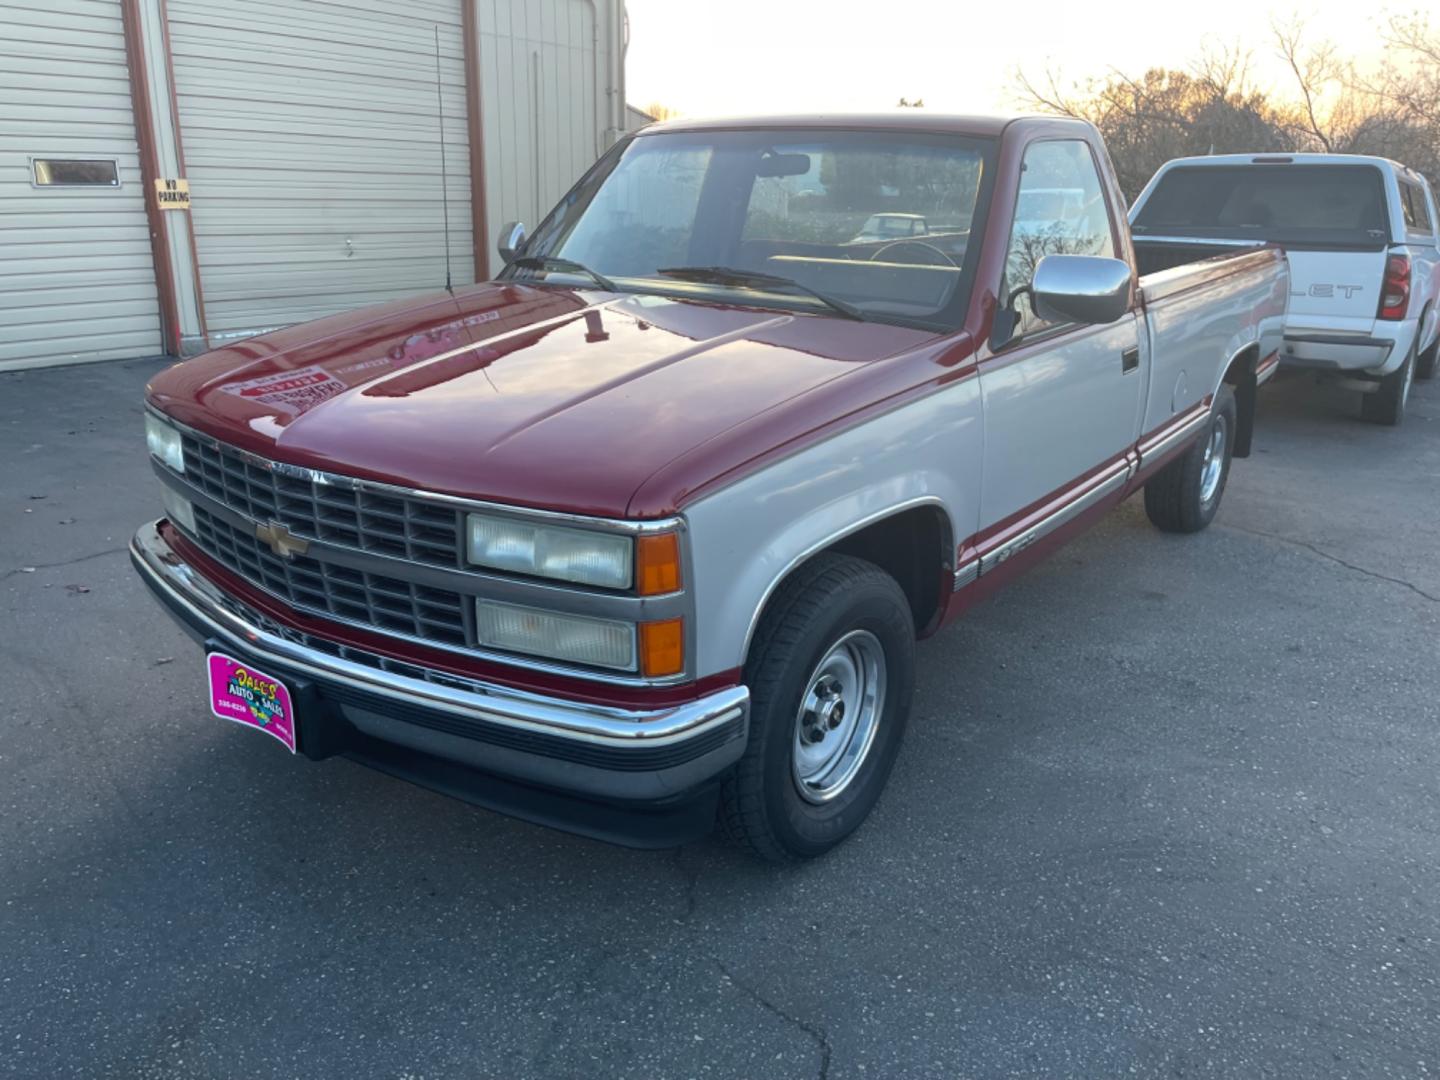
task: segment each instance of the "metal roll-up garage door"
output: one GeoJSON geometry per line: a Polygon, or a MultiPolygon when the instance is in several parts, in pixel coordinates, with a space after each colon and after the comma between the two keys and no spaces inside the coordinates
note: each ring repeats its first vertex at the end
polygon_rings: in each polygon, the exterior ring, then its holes
{"type": "Polygon", "coordinates": [[[435,27],[439,25],[448,181],[451,263],[456,284],[474,279],[461,0],[310,0],[168,0],[168,24],[207,331],[212,342],[444,286],[445,273],[440,136],[436,90],[435,27]]]}
{"type": "Polygon", "coordinates": [[[135,130],[119,0],[0,0],[0,203],[0,368],[157,354],[162,351],[159,307],[135,130]]]}

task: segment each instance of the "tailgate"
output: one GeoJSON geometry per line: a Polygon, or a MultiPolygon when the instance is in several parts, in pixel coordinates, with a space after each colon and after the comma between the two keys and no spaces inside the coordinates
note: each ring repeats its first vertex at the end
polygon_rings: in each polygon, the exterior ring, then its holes
{"type": "Polygon", "coordinates": [[[1286,328],[1341,329],[1369,334],[1376,319],[1387,251],[1326,250],[1287,250],[1291,271],[1291,288],[1286,328]]]}

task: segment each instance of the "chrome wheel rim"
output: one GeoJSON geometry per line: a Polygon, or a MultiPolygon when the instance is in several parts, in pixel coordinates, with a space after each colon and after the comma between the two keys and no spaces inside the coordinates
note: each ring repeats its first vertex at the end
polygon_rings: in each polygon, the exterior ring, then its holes
{"type": "Polygon", "coordinates": [[[805,800],[818,805],[839,796],[851,784],[869,754],[883,710],[886,680],[885,652],[879,641],[870,631],[858,630],[846,634],[829,649],[810,675],[796,717],[792,748],[792,774],[798,791],[805,800]]]}
{"type": "Polygon", "coordinates": [[[1407,405],[1414,378],[1415,358],[1413,354],[1406,362],[1400,402],[1402,409],[1407,405]]]}
{"type": "Polygon", "coordinates": [[[1207,504],[1214,498],[1218,490],[1224,466],[1226,438],[1228,433],[1226,416],[1217,414],[1203,452],[1200,493],[1201,502],[1207,504]]]}

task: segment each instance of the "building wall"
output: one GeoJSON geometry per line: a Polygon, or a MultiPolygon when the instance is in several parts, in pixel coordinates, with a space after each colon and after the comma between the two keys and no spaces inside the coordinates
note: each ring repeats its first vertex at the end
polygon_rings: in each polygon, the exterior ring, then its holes
{"type": "MultiPolygon", "coordinates": [[[[588,167],[627,130],[624,75],[626,16],[622,0],[481,0],[478,6],[479,56],[487,198],[486,230],[489,237],[497,237],[505,223],[519,220],[533,230],[588,167]]],[[[490,245],[489,270],[498,270],[498,258],[490,245]]]]}
{"type": "Polygon", "coordinates": [[[134,121],[119,0],[87,0],[7,2],[0,3],[0,259],[0,369],[160,353],[160,312],[134,121]],[[30,158],[37,157],[112,159],[118,163],[118,187],[36,187],[30,158]]]}
{"type": "Polygon", "coordinates": [[[642,110],[632,105],[627,105],[625,113],[626,117],[625,121],[626,131],[631,132],[636,131],[654,122],[654,118],[642,110]]]}
{"type": "Polygon", "coordinates": [[[0,218],[25,244],[24,262],[0,262],[0,364],[168,352],[188,354],[262,330],[444,286],[447,200],[450,275],[460,285],[499,268],[491,241],[507,219],[534,224],[625,128],[623,0],[160,0],[0,0],[0,118],[0,162],[0,218]],[[85,149],[121,159],[122,186],[102,192],[37,193],[28,182],[27,154],[85,149]],[[191,208],[161,212],[151,191],[158,177],[189,181],[191,208]],[[50,273],[48,293],[32,279],[50,273]],[[435,51],[439,28],[439,102],[435,51]]]}
{"type": "Polygon", "coordinates": [[[505,221],[522,220],[532,229],[605,148],[608,122],[602,112],[602,91],[595,73],[604,62],[596,5],[586,0],[495,0],[481,4],[479,25],[485,159],[487,172],[489,236],[498,236],[505,221]]]}

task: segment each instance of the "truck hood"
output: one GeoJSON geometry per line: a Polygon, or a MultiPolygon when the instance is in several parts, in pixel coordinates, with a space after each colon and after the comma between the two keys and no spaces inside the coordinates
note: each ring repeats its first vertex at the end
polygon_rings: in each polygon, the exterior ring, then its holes
{"type": "Polygon", "coordinates": [[[688,493],[859,405],[848,395],[828,394],[820,408],[799,406],[821,388],[935,338],[929,331],[696,301],[493,283],[320,320],[239,342],[168,368],[148,386],[149,403],[179,421],[233,445],[291,464],[470,498],[604,516],[660,516],[677,510],[688,493]]]}

